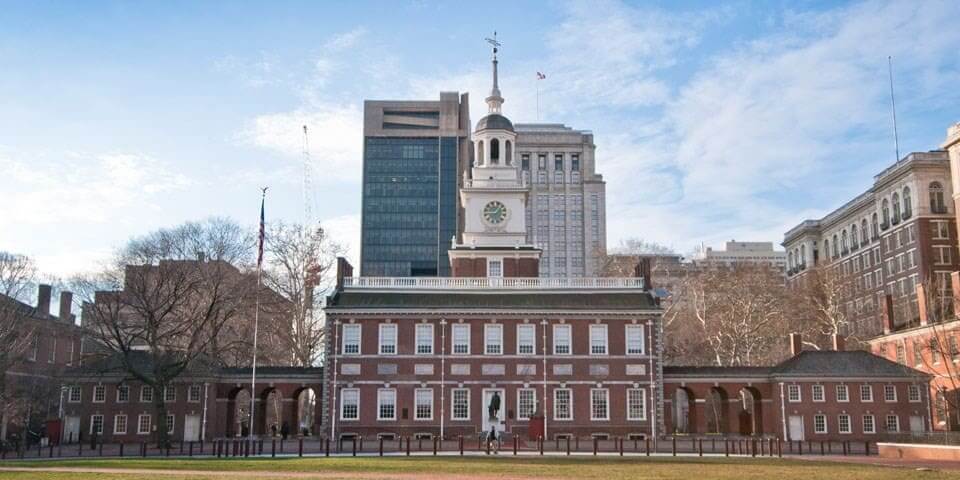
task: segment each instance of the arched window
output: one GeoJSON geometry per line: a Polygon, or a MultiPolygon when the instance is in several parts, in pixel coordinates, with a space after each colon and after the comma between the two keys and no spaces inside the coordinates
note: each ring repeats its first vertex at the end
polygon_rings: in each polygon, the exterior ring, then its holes
{"type": "Polygon", "coordinates": [[[800,262],[802,267],[805,267],[806,261],[806,251],[805,244],[800,246],[800,262]]]}
{"type": "Polygon", "coordinates": [[[857,227],[856,223],[853,223],[850,228],[851,240],[851,249],[855,249],[859,248],[858,234],[857,227]]]}
{"type": "Polygon", "coordinates": [[[830,244],[829,239],[824,239],[823,246],[824,258],[828,258],[830,255],[830,244]]]}
{"type": "Polygon", "coordinates": [[[484,143],[482,140],[477,142],[477,157],[476,161],[477,165],[481,165],[481,166],[485,164],[485,156],[484,143]]]}
{"type": "Polygon", "coordinates": [[[794,254],[792,251],[788,254],[788,268],[793,269],[795,265],[794,254]]]}
{"type": "Polygon", "coordinates": [[[505,142],[505,164],[508,165],[512,165],[513,163],[512,152],[512,146],[511,142],[508,140],[506,141],[505,142]]]}
{"type": "Polygon", "coordinates": [[[869,244],[868,222],[864,218],[861,223],[861,241],[863,245],[869,244]]]}
{"type": "Polygon", "coordinates": [[[833,257],[838,257],[839,255],[839,246],[838,237],[835,233],[832,238],[833,244],[833,252],[832,250],[833,257]]]}
{"type": "Polygon", "coordinates": [[[912,213],[912,205],[910,187],[904,187],[903,192],[902,200],[903,204],[902,215],[903,219],[907,219],[911,217],[912,213]]]}
{"type": "Polygon", "coordinates": [[[887,199],[883,199],[882,206],[881,210],[883,223],[881,224],[881,228],[885,230],[890,227],[890,217],[889,202],[887,199]]]}
{"type": "Polygon", "coordinates": [[[877,213],[873,213],[872,216],[872,239],[875,240],[879,238],[878,216],[877,213]]]}
{"type": "Polygon", "coordinates": [[[500,154],[500,145],[498,139],[495,138],[490,140],[490,164],[493,165],[499,164],[500,154]]]}
{"type": "Polygon", "coordinates": [[[848,251],[848,235],[846,230],[843,230],[841,234],[841,250],[842,254],[846,254],[848,251]]]}
{"type": "Polygon", "coordinates": [[[898,193],[893,193],[892,198],[892,224],[897,225],[900,221],[900,198],[898,193]]]}
{"type": "Polygon", "coordinates": [[[944,202],[944,194],[942,185],[938,182],[935,181],[930,183],[929,188],[930,206],[932,213],[946,213],[946,210],[944,202]]]}

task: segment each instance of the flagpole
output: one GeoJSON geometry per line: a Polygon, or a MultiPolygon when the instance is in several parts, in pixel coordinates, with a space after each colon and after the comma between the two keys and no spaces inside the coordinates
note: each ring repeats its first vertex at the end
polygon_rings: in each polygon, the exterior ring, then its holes
{"type": "Polygon", "coordinates": [[[537,120],[539,123],[540,119],[540,80],[539,76],[540,74],[538,71],[538,77],[536,83],[536,87],[537,109],[537,120]]]}
{"type": "Polygon", "coordinates": [[[261,210],[259,232],[259,243],[257,265],[257,285],[255,295],[255,308],[254,329],[250,399],[250,415],[249,436],[250,440],[255,440],[255,409],[256,389],[255,385],[256,381],[257,355],[258,333],[260,298],[260,292],[262,281],[262,262],[265,234],[264,216],[265,196],[268,187],[262,188],[261,210]]]}

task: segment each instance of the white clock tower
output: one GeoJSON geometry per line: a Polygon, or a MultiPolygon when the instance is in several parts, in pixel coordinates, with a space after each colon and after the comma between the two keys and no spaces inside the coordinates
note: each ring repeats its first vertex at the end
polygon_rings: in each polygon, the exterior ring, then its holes
{"type": "Polygon", "coordinates": [[[493,87],[486,101],[489,107],[488,115],[479,120],[472,136],[475,152],[475,164],[470,172],[470,178],[465,178],[459,195],[465,214],[463,244],[453,244],[449,255],[454,276],[487,276],[538,277],[540,250],[529,244],[526,237],[525,212],[528,190],[514,161],[513,151],[517,135],[511,121],[501,114],[501,107],[504,101],[498,86],[498,64],[497,55],[499,44],[495,39],[488,39],[493,46],[493,87]]]}

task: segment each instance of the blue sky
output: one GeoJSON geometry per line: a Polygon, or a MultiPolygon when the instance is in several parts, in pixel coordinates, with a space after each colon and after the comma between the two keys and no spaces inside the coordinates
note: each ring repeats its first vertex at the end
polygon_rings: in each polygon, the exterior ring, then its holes
{"type": "Polygon", "coordinates": [[[503,44],[501,64],[504,113],[517,122],[536,121],[535,71],[543,71],[541,119],[595,132],[598,167],[607,180],[608,238],[611,247],[627,236],[659,241],[685,253],[701,242],[717,246],[730,239],[776,241],[801,219],[824,214],[869,186],[872,176],[894,160],[886,58],[894,56],[901,152],[938,148],[949,125],[960,120],[960,3],[953,1],[836,3],[832,2],[348,2],[0,2],[0,249],[33,255],[45,271],[60,275],[90,269],[131,236],[193,219],[222,214],[253,225],[257,217],[259,185],[271,185],[268,216],[293,220],[302,219],[300,125],[310,125],[317,218],[357,254],[359,234],[362,99],[438,98],[439,90],[470,91],[473,122],[485,113],[481,100],[489,90],[489,53],[483,39],[496,29],[503,44]]]}

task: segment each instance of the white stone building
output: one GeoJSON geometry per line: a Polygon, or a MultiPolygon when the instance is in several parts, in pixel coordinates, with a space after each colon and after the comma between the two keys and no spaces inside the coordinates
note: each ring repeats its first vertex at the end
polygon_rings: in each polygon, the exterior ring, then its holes
{"type": "Polygon", "coordinates": [[[709,246],[704,249],[694,258],[696,262],[716,265],[729,266],[746,263],[770,265],[780,270],[785,270],[787,262],[787,252],[780,250],[775,250],[772,242],[740,242],[733,240],[726,242],[725,250],[715,250],[709,246]]]}

